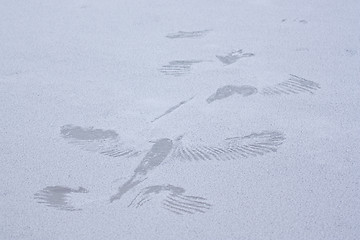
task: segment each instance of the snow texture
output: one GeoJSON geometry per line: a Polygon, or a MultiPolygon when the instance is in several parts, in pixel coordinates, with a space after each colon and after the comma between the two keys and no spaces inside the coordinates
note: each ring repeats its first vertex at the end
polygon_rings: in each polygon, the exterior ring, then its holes
{"type": "Polygon", "coordinates": [[[333,240],[356,240],[360,239],[360,34],[360,2],[356,0],[341,1],[329,0],[206,0],[106,1],[82,0],[76,1],[2,0],[0,10],[0,240],[21,239],[159,239],[216,240],[220,239],[333,240]]]}

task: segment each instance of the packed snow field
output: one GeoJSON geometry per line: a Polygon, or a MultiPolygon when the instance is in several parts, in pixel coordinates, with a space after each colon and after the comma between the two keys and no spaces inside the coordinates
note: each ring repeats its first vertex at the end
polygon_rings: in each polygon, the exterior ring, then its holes
{"type": "Polygon", "coordinates": [[[266,239],[287,240],[332,239],[353,240],[360,239],[360,18],[360,2],[356,0],[341,1],[329,0],[304,1],[296,0],[157,0],[153,1],[107,0],[52,1],[38,0],[1,0],[0,13],[0,239],[190,239],[266,239]]]}

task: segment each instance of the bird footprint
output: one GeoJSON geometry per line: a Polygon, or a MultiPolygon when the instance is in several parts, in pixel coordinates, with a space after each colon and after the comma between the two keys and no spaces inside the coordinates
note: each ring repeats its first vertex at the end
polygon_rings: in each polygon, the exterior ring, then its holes
{"type": "Polygon", "coordinates": [[[200,213],[204,213],[208,210],[213,206],[207,202],[205,198],[196,196],[185,195],[185,189],[175,186],[167,184],[169,185],[156,185],[147,187],[141,190],[139,194],[135,197],[129,205],[129,207],[133,207],[138,208],[143,206],[151,201],[156,197],[160,197],[161,207],[171,212],[179,215],[188,214],[200,213]]]}

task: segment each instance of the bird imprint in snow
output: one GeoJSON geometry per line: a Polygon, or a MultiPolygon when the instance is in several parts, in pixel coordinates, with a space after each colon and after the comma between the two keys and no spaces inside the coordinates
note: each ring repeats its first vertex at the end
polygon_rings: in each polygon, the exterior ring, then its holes
{"type": "MultiPolygon", "coordinates": [[[[151,142],[152,146],[147,149],[135,149],[135,147],[130,146],[128,147],[138,154],[146,153],[141,162],[134,172],[135,174],[146,175],[147,173],[167,159],[186,160],[186,161],[199,160],[220,160],[237,159],[243,157],[247,157],[261,155],[271,152],[275,152],[278,146],[282,144],[285,139],[284,133],[277,131],[263,131],[258,133],[253,133],[249,135],[238,137],[240,136],[226,138],[214,146],[194,144],[190,144],[185,141],[183,141],[184,135],[177,136],[173,139],[167,138],[161,138],[151,142]]],[[[78,126],[69,125],[75,128],[90,129],[78,126]]],[[[83,148],[82,144],[79,148],[83,148]]],[[[125,157],[128,155],[121,155],[125,157]]]]}
{"type": "Polygon", "coordinates": [[[186,38],[190,38],[195,39],[204,37],[207,33],[211,31],[210,29],[205,29],[207,30],[195,31],[186,32],[184,31],[179,31],[175,33],[171,33],[166,36],[166,37],[171,39],[186,38]]]}
{"type": "Polygon", "coordinates": [[[134,169],[133,174],[126,182],[119,187],[117,193],[110,197],[110,202],[121,199],[123,195],[138,185],[145,181],[148,177],[155,169],[166,161],[178,160],[183,161],[194,161],[203,160],[201,161],[216,160],[220,161],[227,160],[238,160],[242,158],[255,157],[269,153],[276,152],[278,147],[284,142],[285,138],[283,133],[275,131],[265,131],[258,133],[254,133],[244,136],[227,138],[219,142],[216,146],[188,144],[182,142],[184,135],[179,136],[174,139],[166,138],[162,138],[152,142],[153,144],[150,149],[140,150],[137,152],[146,152],[146,153],[139,165],[134,169]]]}
{"type": "Polygon", "coordinates": [[[317,90],[320,89],[320,85],[312,81],[290,74],[289,79],[283,82],[276,84],[273,86],[265,87],[259,91],[256,87],[245,85],[240,86],[234,85],[228,85],[218,88],[215,93],[206,99],[207,103],[211,103],[215,101],[224,99],[231,96],[235,94],[241,95],[245,97],[255,94],[259,92],[260,94],[265,96],[278,95],[284,95],[304,93],[306,92],[312,94],[317,90]]]}
{"type": "Polygon", "coordinates": [[[158,200],[160,203],[162,208],[179,215],[188,214],[200,213],[204,213],[212,207],[212,205],[208,203],[206,198],[195,196],[185,195],[185,189],[180,187],[174,186],[169,184],[167,185],[156,185],[147,187],[142,189],[136,196],[129,205],[129,207],[137,208],[148,205],[152,202],[158,200]]]}
{"type": "Polygon", "coordinates": [[[232,64],[236,62],[241,58],[251,57],[255,55],[256,54],[250,53],[243,53],[243,50],[241,49],[232,52],[224,56],[216,55],[216,56],[223,64],[228,65],[232,64]]]}
{"type": "MultiPolygon", "coordinates": [[[[155,169],[166,161],[180,160],[181,161],[208,161],[215,160],[219,161],[230,160],[239,160],[244,158],[261,156],[265,154],[276,152],[278,148],[285,141],[285,137],[283,133],[276,131],[263,131],[258,133],[254,133],[244,136],[238,136],[226,138],[215,145],[210,145],[189,144],[183,142],[184,134],[173,139],[167,138],[162,138],[151,142],[154,144],[148,149],[143,149],[135,152],[147,152],[134,170],[131,177],[119,187],[116,193],[109,197],[108,204],[121,199],[123,195],[135,189],[138,185],[143,184],[155,169]]],[[[139,207],[152,199],[154,195],[161,197],[161,201],[162,207],[176,214],[184,214],[203,213],[212,206],[207,203],[205,198],[201,197],[186,195],[183,188],[171,185],[156,185],[141,189],[129,206],[139,207]]],[[[39,203],[46,203],[47,206],[54,207],[60,210],[70,210],[68,211],[80,210],[80,208],[75,208],[69,201],[69,195],[73,193],[87,193],[88,191],[82,187],[76,190],[67,187],[57,186],[52,187],[48,187],[35,194],[35,199],[40,199],[39,203]]],[[[80,131],[80,135],[68,133],[67,136],[72,136],[72,138],[87,139],[94,139],[93,135],[90,137],[83,133],[83,131],[87,132],[105,133],[109,134],[96,134],[97,138],[106,139],[109,135],[113,137],[118,136],[115,132],[107,130],[88,128],[70,125],[64,125],[80,131]]]]}
{"type": "Polygon", "coordinates": [[[83,209],[81,209],[71,205],[70,201],[69,201],[72,194],[81,194],[88,193],[88,190],[82,187],[80,187],[77,189],[73,189],[68,187],[60,186],[48,186],[41,190],[37,193],[34,194],[34,198],[36,199],[38,203],[43,204],[47,206],[55,208],[59,210],[72,211],[78,211],[83,209]]]}
{"type": "Polygon", "coordinates": [[[177,77],[190,73],[191,67],[194,64],[204,62],[203,60],[174,60],[176,61],[172,61],[167,65],[162,66],[159,70],[162,73],[166,75],[175,76],[177,77]]]}
{"type": "Polygon", "coordinates": [[[60,132],[61,136],[68,141],[68,143],[80,146],[82,148],[88,151],[95,152],[108,156],[113,157],[123,157],[121,156],[130,157],[136,156],[140,153],[133,149],[125,146],[125,144],[121,142],[118,134],[114,130],[110,130],[94,129],[93,127],[89,127],[85,128],[80,126],[76,126],[69,124],[61,127],[60,132]]]}

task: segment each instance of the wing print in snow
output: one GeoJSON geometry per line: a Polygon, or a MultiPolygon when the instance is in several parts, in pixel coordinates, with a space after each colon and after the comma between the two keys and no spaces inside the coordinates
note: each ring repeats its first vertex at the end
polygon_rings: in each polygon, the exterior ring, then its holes
{"type": "Polygon", "coordinates": [[[80,193],[81,194],[88,193],[88,190],[82,187],[80,187],[77,189],[73,189],[68,187],[62,186],[48,186],[37,193],[33,195],[39,204],[44,204],[47,206],[55,208],[59,210],[70,211],[78,211],[83,209],[70,205],[72,204],[69,201],[71,194],[76,194],[80,193]]]}
{"type": "Polygon", "coordinates": [[[277,151],[278,147],[284,142],[285,138],[284,134],[280,132],[274,131],[264,131],[259,133],[253,133],[247,136],[227,138],[218,146],[207,146],[187,145],[180,142],[176,145],[172,153],[172,157],[185,161],[210,160],[230,160],[242,158],[254,157],[277,151]]]}
{"type": "Polygon", "coordinates": [[[242,95],[243,97],[247,97],[259,93],[264,96],[297,94],[302,93],[307,93],[314,94],[314,91],[320,89],[320,85],[317,83],[291,74],[288,80],[279,83],[272,86],[262,88],[259,92],[255,87],[247,85],[226,85],[218,88],[215,93],[214,93],[209,97],[206,100],[209,104],[215,101],[223,100],[224,99],[230,97],[234,95],[242,95]]]}
{"type": "Polygon", "coordinates": [[[277,95],[288,94],[286,95],[293,94],[297,94],[305,92],[307,92],[311,94],[314,94],[314,90],[315,91],[321,88],[319,84],[309,80],[290,74],[290,78],[287,80],[283,82],[277,84],[273,86],[263,88],[261,92],[260,93],[264,95],[277,95]]]}
{"type": "Polygon", "coordinates": [[[140,192],[132,201],[129,206],[137,208],[147,205],[148,202],[155,201],[157,198],[161,203],[161,207],[173,213],[180,215],[186,214],[203,213],[210,209],[212,205],[207,202],[205,198],[196,196],[185,195],[185,189],[176,186],[170,185],[153,185],[155,186],[150,186],[143,189],[140,192]]]}
{"type": "Polygon", "coordinates": [[[68,125],[61,126],[60,135],[71,144],[77,145],[81,148],[88,151],[95,152],[108,156],[113,157],[128,157],[137,156],[140,152],[131,147],[125,146],[125,144],[120,141],[119,136],[115,131],[111,130],[107,130],[97,129],[90,127],[85,128],[80,126],[68,125]]]}

